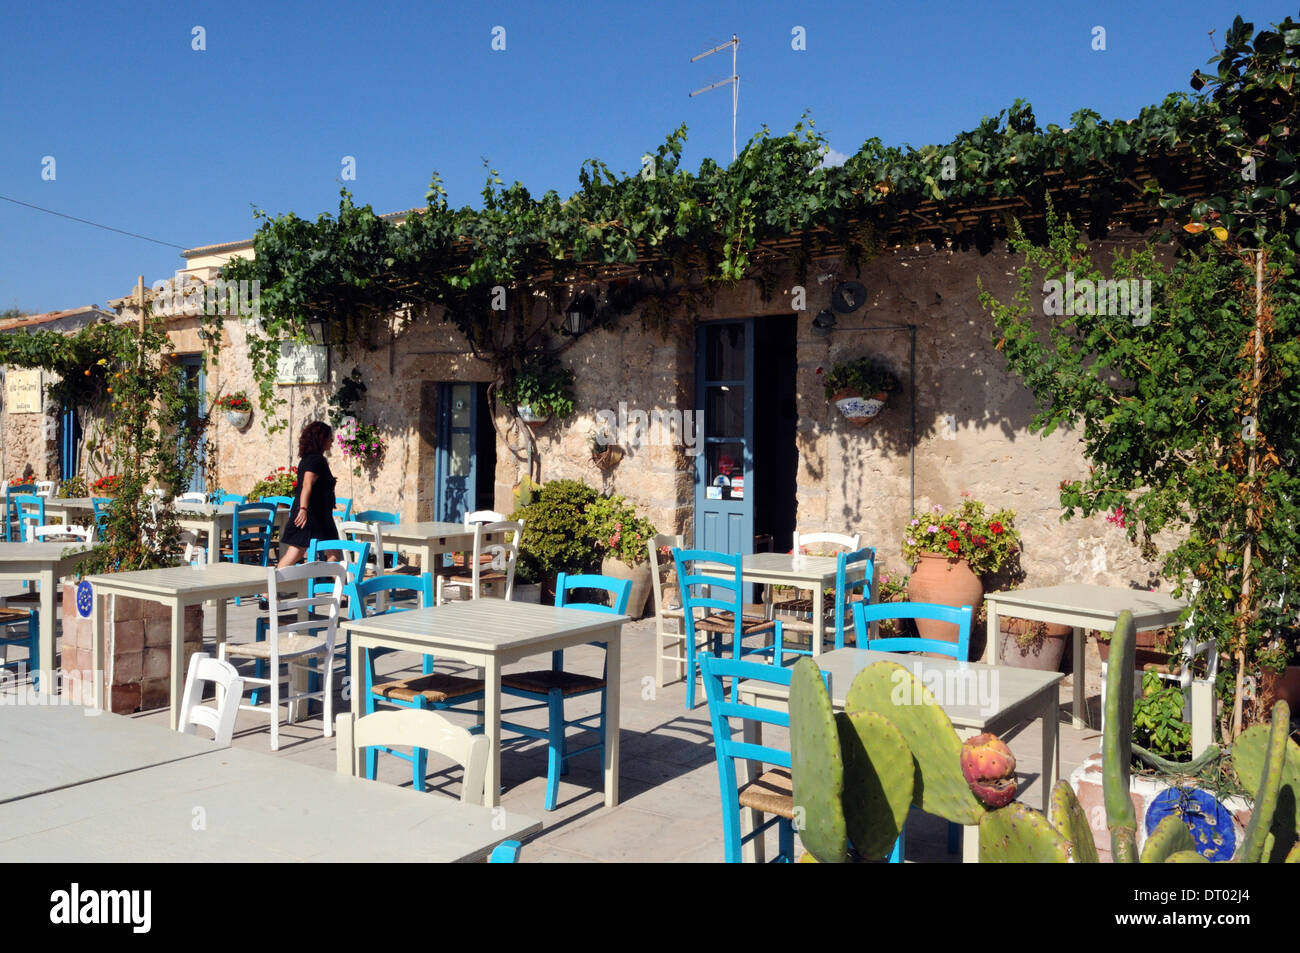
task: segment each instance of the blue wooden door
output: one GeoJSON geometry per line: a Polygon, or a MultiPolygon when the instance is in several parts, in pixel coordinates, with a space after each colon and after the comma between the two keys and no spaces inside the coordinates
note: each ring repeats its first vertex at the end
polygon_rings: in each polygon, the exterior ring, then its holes
{"type": "Polygon", "coordinates": [[[754,430],[753,371],[754,359],[753,318],[740,321],[711,322],[700,327],[697,334],[697,407],[702,410],[700,453],[696,459],[695,496],[695,545],[699,548],[735,554],[753,552],[754,536],[753,487],[753,452],[754,430]]]}
{"type": "Polygon", "coordinates": [[[477,468],[478,391],[480,384],[443,382],[439,384],[438,401],[438,442],[436,460],[435,520],[462,523],[465,514],[479,508],[476,500],[477,468]]]}
{"type": "MultiPolygon", "coordinates": [[[[187,355],[179,358],[183,376],[182,387],[197,389],[199,414],[203,413],[206,406],[206,381],[201,355],[187,355]]],[[[194,468],[188,488],[192,492],[206,492],[205,469],[205,443],[201,440],[195,452],[194,468]]],[[[183,456],[186,452],[184,436],[182,436],[178,445],[178,450],[183,456]]]]}

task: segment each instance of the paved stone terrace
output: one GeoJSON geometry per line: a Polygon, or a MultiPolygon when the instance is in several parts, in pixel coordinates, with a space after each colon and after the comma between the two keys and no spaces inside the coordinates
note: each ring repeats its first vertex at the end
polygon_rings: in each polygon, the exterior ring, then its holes
{"type": "MultiPolygon", "coordinates": [[[[557,810],[544,812],[546,754],[544,742],[528,739],[507,743],[502,756],[503,806],[543,820],[544,830],[523,846],[522,862],[721,862],[723,853],[719,789],[710,722],[701,691],[694,711],[685,710],[685,682],[679,681],[659,690],[654,683],[654,623],[648,618],[624,627],[620,806],[606,810],[597,752],[577,757],[561,782],[557,810]]],[[[281,726],[281,749],[276,755],[333,771],[336,764],[336,739],[323,737],[319,712],[298,724],[281,726]]],[[[907,861],[956,862],[960,857],[947,853],[945,821],[913,811],[908,830],[907,861]]],[[[1036,723],[1024,726],[1006,738],[1017,758],[1023,799],[1033,806],[1041,806],[1039,729],[1036,723]]],[[[1065,776],[1099,747],[1097,730],[1076,731],[1068,724],[1073,680],[1067,675],[1061,689],[1060,771],[1065,776]]],[[[267,718],[241,711],[233,744],[270,754],[267,718]]],[[[229,638],[236,641],[252,640],[256,608],[229,605],[229,638]]],[[[459,769],[430,760],[430,788],[459,797],[459,769]]],[[[572,670],[600,674],[603,652],[586,647],[566,652],[565,663],[572,670]]],[[[381,755],[379,775],[382,782],[410,785],[409,763],[381,755]]],[[[417,672],[418,658],[395,653],[381,659],[380,670],[417,672]]],[[[1090,643],[1089,696],[1096,724],[1099,663],[1090,643]]],[[[598,702],[595,696],[571,702],[567,712],[594,711],[598,702]]],[[[167,713],[163,710],[134,715],[166,729],[167,713]]],[[[545,726],[544,710],[517,716],[523,723],[545,726]]],[[[765,741],[788,745],[784,731],[767,729],[765,741]]],[[[212,650],[213,624],[211,610],[205,618],[205,645],[212,650]]],[[[505,670],[549,666],[549,658],[537,658],[505,670]]],[[[438,670],[459,671],[458,663],[441,662],[438,670]]],[[[769,832],[769,857],[775,854],[775,831],[769,832]]],[[[336,711],[347,710],[340,691],[336,696],[336,711]]]]}

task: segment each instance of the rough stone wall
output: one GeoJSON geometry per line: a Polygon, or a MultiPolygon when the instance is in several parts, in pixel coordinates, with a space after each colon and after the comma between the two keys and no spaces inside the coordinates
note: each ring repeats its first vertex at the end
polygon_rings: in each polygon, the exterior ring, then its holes
{"type": "MultiPolygon", "coordinates": [[[[47,396],[43,401],[43,413],[12,413],[6,408],[1,423],[3,427],[3,472],[0,477],[15,482],[59,479],[58,408],[47,396]]],[[[47,370],[43,375],[47,385],[56,377],[47,370]]],[[[6,367],[6,373],[14,369],[6,367]]]]}

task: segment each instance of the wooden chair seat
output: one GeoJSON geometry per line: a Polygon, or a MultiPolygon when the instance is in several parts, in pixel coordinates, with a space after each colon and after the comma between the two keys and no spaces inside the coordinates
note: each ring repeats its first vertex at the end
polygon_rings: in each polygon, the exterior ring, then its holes
{"type": "Polygon", "coordinates": [[[606,685],[605,679],[565,671],[539,670],[502,676],[502,686],[516,689],[540,695],[546,695],[553,689],[559,689],[563,696],[571,696],[599,690],[606,685]]]}
{"type": "MultiPolygon", "coordinates": [[[[7,605],[19,604],[26,605],[34,605],[38,606],[40,602],[40,593],[34,590],[31,590],[4,597],[5,601],[7,605]]],[[[27,610],[22,610],[25,614],[27,610]]]]}
{"type": "MultiPolygon", "coordinates": [[[[292,634],[280,638],[278,652],[280,659],[305,655],[323,651],[326,643],[324,639],[313,636],[292,634]]],[[[270,659],[271,645],[269,640],[246,643],[227,643],[226,656],[260,659],[270,659]]]]}
{"type": "Polygon", "coordinates": [[[766,813],[790,819],[794,818],[792,779],[791,770],[784,768],[774,768],[764,773],[755,780],[741,787],[738,794],[739,805],[743,808],[751,808],[766,813]]]}
{"type": "Polygon", "coordinates": [[[399,701],[412,702],[419,696],[433,704],[444,703],[451,699],[484,692],[483,680],[441,673],[434,673],[381,684],[373,687],[372,692],[384,698],[399,701]]]}
{"type": "Polygon", "coordinates": [[[794,613],[812,613],[814,608],[814,602],[812,598],[793,598],[780,601],[773,602],[773,610],[794,613]]]}
{"type": "MultiPolygon", "coordinates": [[[[471,586],[473,581],[472,571],[462,571],[458,572],[454,571],[442,574],[446,584],[471,586]]],[[[505,581],[507,577],[506,573],[498,571],[486,572],[481,571],[479,575],[480,584],[505,581]]]]}
{"type": "MultiPolygon", "coordinates": [[[[734,619],[732,613],[724,612],[709,615],[697,620],[695,626],[696,631],[713,632],[726,634],[734,631],[734,619]]],[[[776,621],[765,619],[761,617],[743,616],[741,622],[742,635],[746,636],[774,630],[776,621]]]]}
{"type": "MultiPolygon", "coordinates": [[[[30,610],[24,609],[8,608],[0,607],[0,626],[8,625],[20,622],[27,622],[31,614],[30,610]]],[[[10,597],[11,600],[16,597],[10,597]]]]}

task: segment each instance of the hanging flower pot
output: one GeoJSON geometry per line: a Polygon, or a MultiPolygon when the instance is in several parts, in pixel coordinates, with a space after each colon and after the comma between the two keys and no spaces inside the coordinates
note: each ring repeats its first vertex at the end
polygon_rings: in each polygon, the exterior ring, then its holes
{"type": "Polygon", "coordinates": [[[244,391],[239,391],[223,396],[217,399],[216,406],[224,410],[227,421],[232,427],[241,430],[248,426],[251,419],[252,404],[244,391]]]}
{"type": "Polygon", "coordinates": [[[524,404],[516,406],[516,413],[523,421],[531,426],[539,426],[546,423],[550,418],[550,414],[542,414],[536,411],[529,405],[524,404]]]}
{"type": "Polygon", "coordinates": [[[227,410],[226,415],[227,422],[236,429],[242,430],[247,427],[251,420],[251,411],[227,410]]]}
{"type": "Polygon", "coordinates": [[[884,409],[888,395],[882,391],[865,398],[853,390],[847,389],[836,393],[832,399],[842,416],[851,423],[857,426],[866,426],[884,409]]]}
{"type": "Polygon", "coordinates": [[[836,362],[825,376],[823,383],[827,397],[850,423],[859,426],[866,426],[885,408],[889,393],[896,389],[898,382],[894,374],[880,362],[870,355],[851,360],[836,362]]]}

